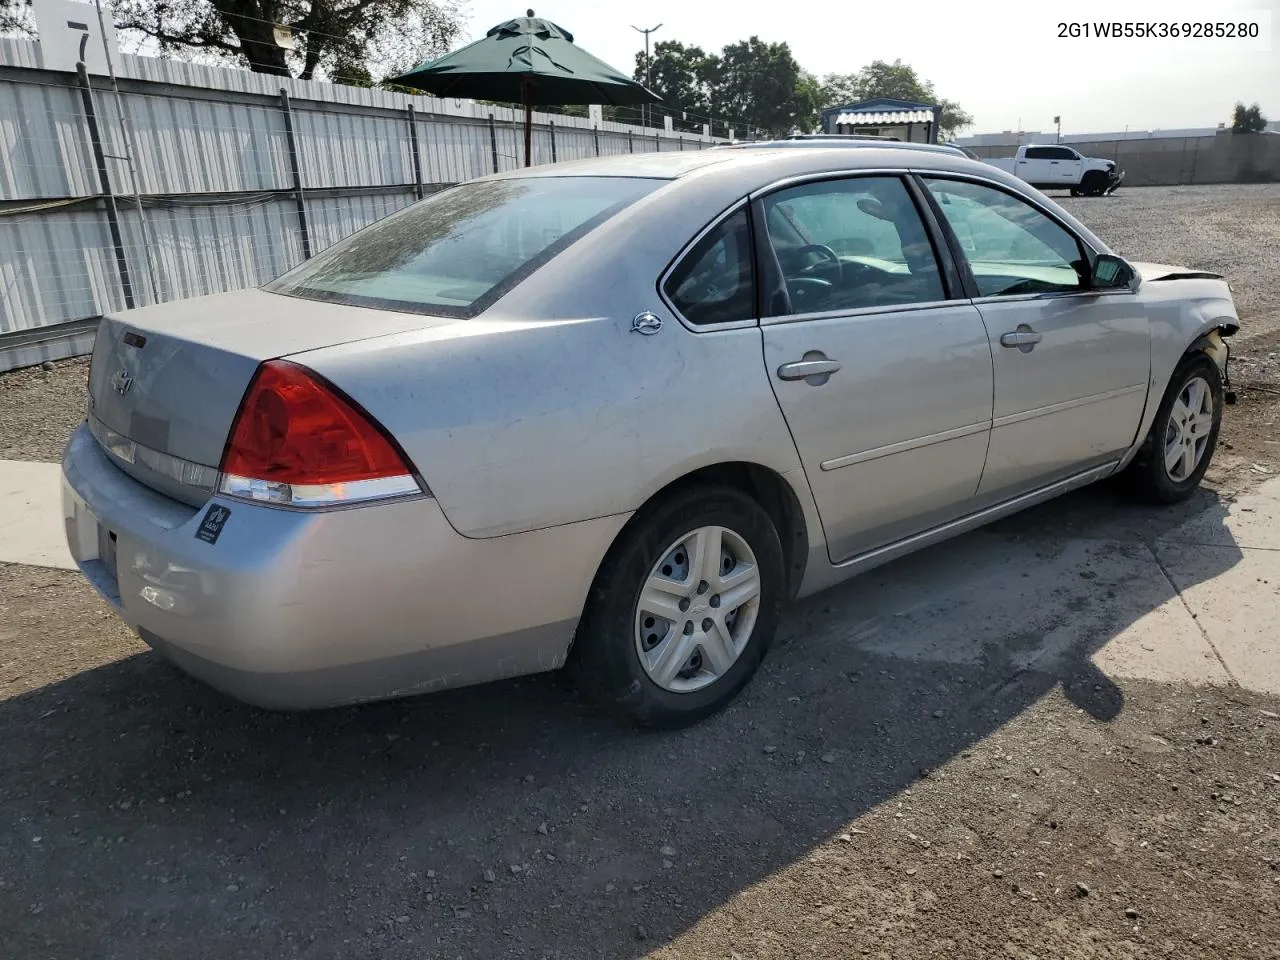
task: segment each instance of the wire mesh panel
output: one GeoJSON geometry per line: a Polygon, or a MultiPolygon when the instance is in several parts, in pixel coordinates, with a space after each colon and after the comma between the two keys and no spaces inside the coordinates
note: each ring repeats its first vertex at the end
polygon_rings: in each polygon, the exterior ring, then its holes
{"type": "Polygon", "coordinates": [[[0,200],[23,200],[83,196],[98,192],[98,178],[78,90],[44,83],[0,82],[0,200]]]}
{"type": "MultiPolygon", "coordinates": [[[[134,163],[143,193],[164,194],[270,190],[292,186],[283,117],[278,107],[172,96],[126,94],[121,98],[133,135],[135,150],[134,163]]],[[[120,132],[113,96],[97,93],[99,122],[112,154],[123,157],[126,147],[120,132]]],[[[112,171],[120,192],[131,192],[126,165],[117,161],[112,171]]]]}
{"type": "Polygon", "coordinates": [[[564,130],[557,129],[557,156],[560,161],[579,159],[595,156],[594,136],[591,130],[578,127],[566,127],[564,130]]]}
{"type": "Polygon", "coordinates": [[[522,168],[524,164],[523,127],[511,121],[495,121],[495,130],[497,147],[498,167],[499,172],[513,171],[522,168]]]}
{"type": "Polygon", "coordinates": [[[93,206],[75,210],[49,210],[37,216],[12,216],[0,218],[0,333],[15,332],[100,314],[104,311],[123,308],[125,302],[116,263],[115,250],[101,212],[93,206]]]}
{"type": "Polygon", "coordinates": [[[627,134],[614,131],[601,131],[599,139],[601,155],[624,155],[633,152],[633,145],[631,139],[627,134]]]}
{"type": "Polygon", "coordinates": [[[414,201],[414,195],[410,192],[341,197],[330,197],[309,200],[308,211],[313,247],[317,251],[393,213],[414,201]]]}
{"type": "Polygon", "coordinates": [[[452,184],[493,173],[489,128],[487,123],[471,120],[438,119],[420,120],[419,134],[420,150],[423,157],[423,180],[429,184],[452,184]]]}
{"type": "MultiPolygon", "coordinates": [[[[145,210],[159,302],[261,285],[303,260],[300,226],[292,202],[270,199],[233,204],[185,204],[145,210]]],[[[122,209],[121,220],[132,248],[141,249],[140,232],[134,210],[122,209]]],[[[150,265],[140,251],[129,258],[137,267],[137,286],[143,289],[150,265]]]]}
{"type": "MultiPolygon", "coordinates": [[[[544,125],[534,125],[531,132],[532,164],[537,165],[553,162],[552,149],[552,138],[551,127],[544,125]]],[[[524,165],[523,136],[522,128],[520,134],[521,139],[520,148],[520,165],[524,165]]],[[[555,160],[559,159],[558,131],[556,131],[557,136],[555,160]]]]}
{"type": "Polygon", "coordinates": [[[301,109],[295,104],[293,109],[294,127],[304,185],[308,188],[405,184],[413,181],[410,138],[407,116],[399,117],[383,115],[365,116],[345,111],[335,112],[313,109],[301,109]]]}

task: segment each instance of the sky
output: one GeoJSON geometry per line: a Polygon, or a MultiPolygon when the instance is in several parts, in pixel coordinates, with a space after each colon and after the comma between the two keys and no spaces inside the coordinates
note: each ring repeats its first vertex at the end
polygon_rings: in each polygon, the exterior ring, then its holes
{"type": "MultiPolygon", "coordinates": [[[[578,44],[629,75],[645,40],[632,28],[662,25],[650,41],[677,40],[713,51],[754,34],[769,42],[786,41],[802,67],[816,74],[853,73],[869,61],[903,59],[934,85],[940,96],[957,101],[976,118],[968,134],[1009,130],[1050,131],[1054,115],[1061,115],[1063,134],[1214,126],[1229,119],[1235,101],[1259,102],[1267,118],[1280,121],[1280,0],[1216,0],[1190,4],[1182,0],[1073,0],[1055,7],[1032,0],[971,0],[947,4],[856,3],[813,0],[800,16],[797,6],[776,0],[737,0],[732,5],[704,0],[652,0],[627,6],[600,0],[534,0],[535,15],[552,20],[573,33],[578,44]],[[1060,23],[1126,22],[1159,24],[1208,21],[1258,24],[1259,38],[1211,40],[1059,37],[1060,23]]],[[[467,39],[478,39],[493,25],[526,12],[518,0],[470,0],[467,39]]]]}

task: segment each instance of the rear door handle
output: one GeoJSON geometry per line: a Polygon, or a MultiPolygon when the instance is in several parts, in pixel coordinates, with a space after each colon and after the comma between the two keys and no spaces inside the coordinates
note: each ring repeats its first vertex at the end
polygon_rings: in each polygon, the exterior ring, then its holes
{"type": "Polygon", "coordinates": [[[1002,334],[999,341],[1003,347],[1030,348],[1042,341],[1044,335],[1028,328],[1002,334]]]}
{"type": "Polygon", "coordinates": [[[820,385],[826,382],[830,375],[841,369],[841,364],[837,361],[823,357],[786,363],[779,366],[777,370],[777,375],[780,379],[790,381],[805,380],[812,385],[820,385]]]}

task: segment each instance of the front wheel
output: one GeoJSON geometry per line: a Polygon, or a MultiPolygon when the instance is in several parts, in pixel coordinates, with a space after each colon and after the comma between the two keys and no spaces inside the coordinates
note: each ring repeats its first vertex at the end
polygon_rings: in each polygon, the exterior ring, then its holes
{"type": "Polygon", "coordinates": [[[1101,196],[1106,193],[1108,186],[1108,177],[1103,173],[1099,171],[1089,171],[1084,175],[1081,185],[1081,190],[1086,194],[1092,196],[1101,196]]]}
{"type": "Polygon", "coordinates": [[[726,706],[750,680],[763,658],[778,623],[784,596],[784,564],[779,536],[768,514],[752,499],[733,488],[688,488],[643,509],[606,559],[595,579],[568,664],[585,695],[642,726],[679,727],[698,721],[726,706]]]}
{"type": "Polygon", "coordinates": [[[1220,429],[1223,403],[1222,379],[1216,363],[1204,353],[1185,356],[1174,372],[1145,442],[1126,473],[1132,490],[1143,499],[1160,504],[1172,504],[1187,499],[1199,484],[1213,457],[1220,429]]]}

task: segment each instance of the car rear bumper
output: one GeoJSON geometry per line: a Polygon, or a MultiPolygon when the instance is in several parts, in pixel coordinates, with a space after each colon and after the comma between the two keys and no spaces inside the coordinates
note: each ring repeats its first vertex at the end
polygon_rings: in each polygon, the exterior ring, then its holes
{"type": "Polygon", "coordinates": [[[198,510],[158,494],[115,468],[83,426],[73,435],[63,458],[63,513],[71,553],[85,576],[147,643],[183,669],[238,699],[271,708],[300,709],[420,693],[561,667],[595,570],[626,517],[609,517],[504,537],[469,540],[450,527],[436,501],[428,497],[329,511],[289,510],[216,497],[198,510]],[[213,506],[230,511],[215,536],[206,521],[213,506]]]}

